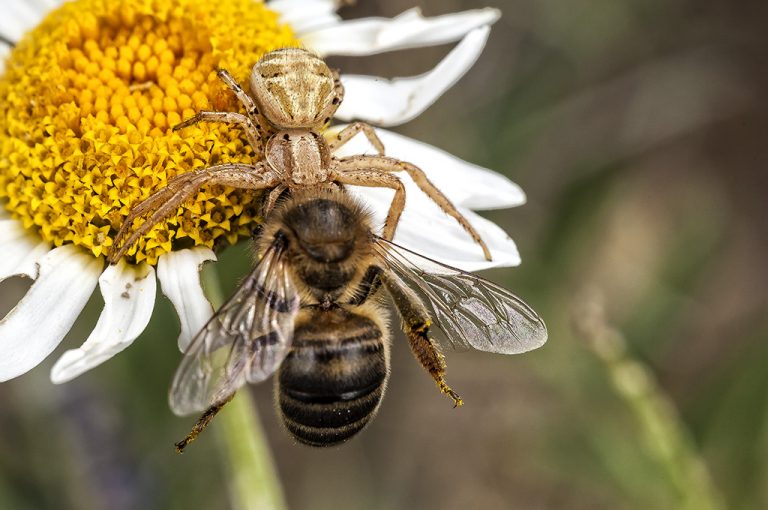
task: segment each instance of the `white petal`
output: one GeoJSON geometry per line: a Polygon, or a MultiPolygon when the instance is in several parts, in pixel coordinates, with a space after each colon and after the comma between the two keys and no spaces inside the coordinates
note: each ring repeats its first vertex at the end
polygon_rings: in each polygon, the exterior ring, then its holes
{"type": "Polygon", "coordinates": [[[36,21],[29,18],[27,19],[35,25],[39,23],[45,15],[53,9],[63,4],[67,0],[5,0],[9,5],[17,4],[22,7],[15,7],[16,10],[25,9],[28,17],[33,15],[37,17],[36,21]]]}
{"type": "MultiPolygon", "coordinates": [[[[406,187],[406,206],[395,233],[394,242],[425,256],[466,271],[475,271],[493,267],[516,266],[520,264],[520,258],[515,243],[502,229],[492,222],[463,207],[457,207],[460,212],[479,233],[491,251],[492,261],[485,261],[481,248],[459,224],[456,220],[446,214],[423,193],[415,185],[407,176],[402,176],[406,187]]],[[[348,187],[349,191],[358,196],[373,212],[375,225],[382,226],[394,193],[390,190],[378,188],[348,187]]]]}
{"type": "MultiPolygon", "coordinates": [[[[412,163],[421,168],[435,185],[456,205],[478,210],[505,208],[518,206],[526,203],[526,196],[520,187],[501,174],[467,162],[435,147],[384,129],[376,129],[377,134],[384,144],[387,155],[412,163]]],[[[341,157],[374,152],[365,135],[359,134],[334,154],[341,157]]],[[[330,134],[334,134],[344,126],[334,126],[330,134]]]]}
{"type": "Polygon", "coordinates": [[[104,308],[93,331],[80,348],[69,350],[62,355],[51,371],[51,379],[56,384],[66,382],[91,369],[109,359],[129,346],[145,329],[151,317],[156,295],[156,281],[154,269],[147,264],[133,265],[120,261],[117,265],[108,267],[99,278],[99,285],[105,304],[104,308]]]}
{"type": "Polygon", "coordinates": [[[0,323],[0,382],[22,375],[37,365],[54,350],[71,328],[93,291],[103,267],[104,260],[88,254],[73,245],[65,245],[51,251],[40,260],[37,280],[18,304],[0,323]]]}
{"type": "MultiPolygon", "coordinates": [[[[4,13],[0,18],[0,36],[14,42],[20,40],[24,33],[36,26],[43,18],[47,12],[61,4],[63,0],[5,0],[3,4],[4,13]]],[[[0,43],[0,76],[4,71],[6,58],[12,49],[4,43],[0,43]]]]}
{"type": "Polygon", "coordinates": [[[471,68],[481,54],[490,32],[490,27],[486,26],[471,31],[431,72],[415,77],[387,79],[377,77],[356,75],[342,75],[341,79],[345,89],[345,95],[336,117],[343,120],[357,119],[384,126],[390,126],[404,123],[418,116],[430,106],[471,68]]]}
{"type": "Polygon", "coordinates": [[[332,55],[368,55],[401,49],[440,45],[461,39],[466,34],[476,28],[494,23],[500,17],[500,11],[490,8],[471,10],[424,19],[419,8],[412,8],[393,18],[367,18],[343,22],[303,34],[302,40],[306,46],[321,56],[332,55]]]}
{"type": "Polygon", "coordinates": [[[172,302],[178,314],[181,325],[181,331],[177,341],[181,352],[185,351],[194,337],[212,316],[213,310],[210,302],[206,299],[201,286],[199,273],[205,261],[216,261],[216,256],[209,248],[198,247],[190,249],[175,251],[165,254],[158,259],[157,274],[163,292],[172,302]]]}
{"type": "Polygon", "coordinates": [[[336,13],[338,6],[338,2],[334,0],[274,0],[268,3],[269,8],[281,14],[281,20],[289,24],[296,34],[300,36],[304,33],[324,27],[338,24],[342,20],[336,13]]]}
{"type": "Polygon", "coordinates": [[[49,10],[63,2],[54,0],[4,0],[3,5],[3,14],[0,18],[0,34],[13,41],[18,41],[29,30],[38,24],[49,10]]]}
{"type": "Polygon", "coordinates": [[[50,245],[25,230],[17,220],[9,219],[0,219],[0,252],[2,256],[0,260],[0,281],[12,276],[21,275],[36,279],[38,268],[37,262],[50,250],[50,245]]]}

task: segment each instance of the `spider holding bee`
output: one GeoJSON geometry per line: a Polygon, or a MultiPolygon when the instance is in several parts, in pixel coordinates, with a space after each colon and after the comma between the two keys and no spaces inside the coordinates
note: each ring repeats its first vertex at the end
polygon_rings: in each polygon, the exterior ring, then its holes
{"type": "Polygon", "coordinates": [[[303,49],[285,48],[268,53],[254,65],[250,81],[251,95],[247,94],[227,71],[219,70],[218,75],[243,105],[246,113],[203,111],[173,128],[179,130],[199,122],[222,122],[240,126],[251,146],[260,159],[256,165],[226,163],[181,174],[169,180],[168,184],[131,209],[114,240],[114,247],[109,259],[113,263],[120,259],[135,242],[155,225],[176,213],[180,205],[191,198],[205,185],[223,185],[246,190],[269,190],[263,205],[263,216],[267,216],[283,193],[330,183],[394,189],[395,193],[381,235],[388,240],[393,239],[397,224],[405,206],[405,186],[395,173],[406,172],[420,188],[447,214],[456,219],[482,249],[486,259],[491,260],[490,251],[476,230],[461,214],[444,194],[430,182],[422,170],[414,165],[384,155],[384,147],[371,126],[360,122],[351,124],[342,130],[329,143],[320,132],[331,120],[343,98],[343,89],[337,73],[331,70],[324,61],[303,49]],[[366,135],[379,154],[336,158],[333,153],[360,132],[366,135]],[[143,215],[149,217],[129,235],[132,223],[143,215]]]}
{"type": "Polygon", "coordinates": [[[151,227],[174,214],[180,204],[193,197],[202,186],[216,184],[266,192],[261,199],[264,223],[255,243],[258,262],[231,297],[194,338],[177,371],[170,393],[170,405],[177,415],[205,411],[188,436],[176,445],[181,452],[246,382],[258,383],[276,372],[277,402],[286,428],[300,442],[315,446],[329,446],[349,439],[371,421],[381,401],[389,372],[388,318],[382,305],[382,286],[397,308],[414,355],[456,406],[462,399],[446,384],[444,356],[429,334],[432,323],[442,330],[449,345],[507,354],[524,352],[541,346],[547,339],[546,326],[533,310],[511,293],[479,277],[432,261],[391,243],[405,203],[405,187],[395,173],[406,172],[429,197],[469,233],[490,261],[490,252],[477,232],[417,166],[384,156],[384,147],[371,127],[359,122],[346,127],[329,143],[321,133],[341,103],[344,91],[337,76],[322,60],[301,49],[291,48],[268,53],[252,68],[250,96],[223,70],[218,74],[245,107],[245,113],[203,111],[173,129],[182,129],[199,121],[238,124],[261,161],[254,165],[226,163],[173,177],[166,186],[132,208],[116,237],[109,261],[114,264],[151,227]],[[380,237],[374,233],[369,212],[344,190],[344,184],[388,188],[395,191],[380,237]],[[362,131],[380,154],[335,158],[332,153],[362,131]],[[135,219],[148,215],[148,219],[129,235],[135,219]]]}

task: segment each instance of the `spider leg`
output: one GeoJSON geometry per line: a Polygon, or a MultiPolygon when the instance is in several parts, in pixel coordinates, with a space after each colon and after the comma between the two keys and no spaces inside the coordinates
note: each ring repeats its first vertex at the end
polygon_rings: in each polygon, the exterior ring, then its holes
{"type": "Polygon", "coordinates": [[[350,162],[349,166],[345,165],[346,161],[342,160],[331,173],[330,180],[343,184],[370,187],[382,187],[393,189],[395,193],[387,215],[382,233],[382,237],[388,240],[392,240],[401,215],[405,205],[405,188],[401,180],[394,175],[374,170],[362,169],[354,162],[350,162]]]}
{"type": "Polygon", "coordinates": [[[223,164],[198,170],[177,176],[169,181],[167,185],[133,208],[126,217],[116,236],[108,259],[111,264],[116,263],[138,239],[147,233],[152,227],[176,213],[180,205],[197,193],[203,185],[223,185],[241,189],[254,190],[269,188],[279,183],[279,178],[271,172],[264,172],[265,165],[223,164]],[[128,236],[131,226],[136,219],[150,213],[150,217],[128,236]]]}
{"type": "Polygon", "coordinates": [[[414,165],[394,158],[383,156],[372,156],[360,155],[336,160],[335,165],[343,168],[356,169],[364,168],[383,173],[406,172],[420,189],[447,214],[455,219],[462,227],[482,249],[486,260],[493,260],[486,244],[476,230],[445,195],[430,181],[422,170],[414,165]]]}
{"type": "Polygon", "coordinates": [[[216,74],[226,86],[230,89],[245,108],[247,114],[253,122],[257,130],[261,133],[265,133],[269,125],[263,115],[259,112],[257,104],[254,100],[242,87],[226,69],[219,69],[216,74]]]}
{"type": "Polygon", "coordinates": [[[0,42],[1,42],[12,48],[16,47],[16,43],[9,38],[1,34],[0,35],[0,42]]]}
{"type": "Polygon", "coordinates": [[[216,122],[239,125],[244,131],[250,145],[258,156],[262,155],[264,150],[261,131],[256,125],[251,118],[245,115],[235,112],[201,111],[192,117],[173,127],[173,131],[178,131],[198,123],[199,122],[216,122]]]}
{"type": "Polygon", "coordinates": [[[373,127],[368,124],[360,122],[356,122],[347,126],[336,135],[335,139],[329,142],[329,148],[332,154],[360,132],[363,132],[366,137],[376,150],[379,155],[384,155],[385,151],[383,143],[375,132],[373,127]]]}
{"type": "Polygon", "coordinates": [[[269,193],[262,207],[262,216],[266,218],[270,214],[277,202],[277,201],[281,195],[288,188],[285,184],[280,184],[273,188],[269,193]]]}

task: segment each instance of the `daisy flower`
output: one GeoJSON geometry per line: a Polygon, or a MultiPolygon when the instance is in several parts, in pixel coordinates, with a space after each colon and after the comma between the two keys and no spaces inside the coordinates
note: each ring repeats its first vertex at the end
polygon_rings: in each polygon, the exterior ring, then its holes
{"type": "MultiPolygon", "coordinates": [[[[5,0],[0,30],[0,72],[0,280],[19,274],[35,280],[28,292],[0,323],[0,380],[12,379],[34,368],[58,346],[98,285],[105,304],[94,330],[80,348],[66,351],[51,369],[54,383],[66,382],[124,350],[143,332],[153,311],[158,283],[177,311],[181,324],[178,345],[183,351],[213,312],[200,285],[199,270],[204,262],[216,259],[215,251],[249,236],[259,219],[251,194],[220,187],[206,188],[170,220],[153,228],[115,267],[105,264],[116,231],[131,208],[178,174],[225,161],[252,163],[256,159],[238,130],[225,125],[200,123],[177,134],[170,128],[201,110],[237,110],[238,102],[215,75],[219,67],[229,71],[244,84],[253,65],[264,53],[282,47],[303,46],[320,55],[362,55],[457,42],[452,51],[432,70],[420,76],[389,79],[370,76],[341,75],[347,93],[336,118],[345,121],[356,119],[382,126],[394,126],[416,117],[469,70],[480,54],[499,11],[487,8],[427,18],[415,8],[391,19],[377,18],[342,20],[337,14],[338,0],[222,0],[212,3],[183,0],[5,0]]],[[[515,245],[499,227],[470,210],[518,206],[526,200],[521,190],[503,176],[460,160],[440,150],[379,128],[388,155],[418,164],[480,232],[492,251],[493,262],[485,262],[481,251],[457,223],[443,213],[406,178],[408,201],[394,241],[416,251],[467,270],[520,263],[515,245]]],[[[386,190],[356,189],[382,222],[391,197],[386,190]]],[[[362,140],[344,147],[344,154],[368,151],[362,140]]]]}

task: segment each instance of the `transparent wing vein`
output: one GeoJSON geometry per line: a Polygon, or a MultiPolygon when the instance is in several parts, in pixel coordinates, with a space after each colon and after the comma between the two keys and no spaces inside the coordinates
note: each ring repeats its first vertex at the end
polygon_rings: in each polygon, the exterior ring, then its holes
{"type": "Polygon", "coordinates": [[[294,320],[299,307],[299,297],[289,275],[280,244],[276,242],[269,248],[250,274],[244,279],[232,296],[214,315],[193,340],[176,373],[170,391],[170,405],[175,414],[184,415],[203,411],[212,405],[225,400],[247,382],[255,383],[264,380],[274,372],[288,353],[293,335],[294,320]]]}
{"type": "Polygon", "coordinates": [[[545,343],[547,338],[547,329],[541,318],[522,300],[507,290],[476,275],[450,267],[377,237],[376,246],[383,263],[399,282],[414,291],[430,314],[434,323],[443,333],[445,338],[439,339],[447,346],[457,350],[470,348],[494,353],[513,354],[525,352],[539,347],[545,343]]]}

